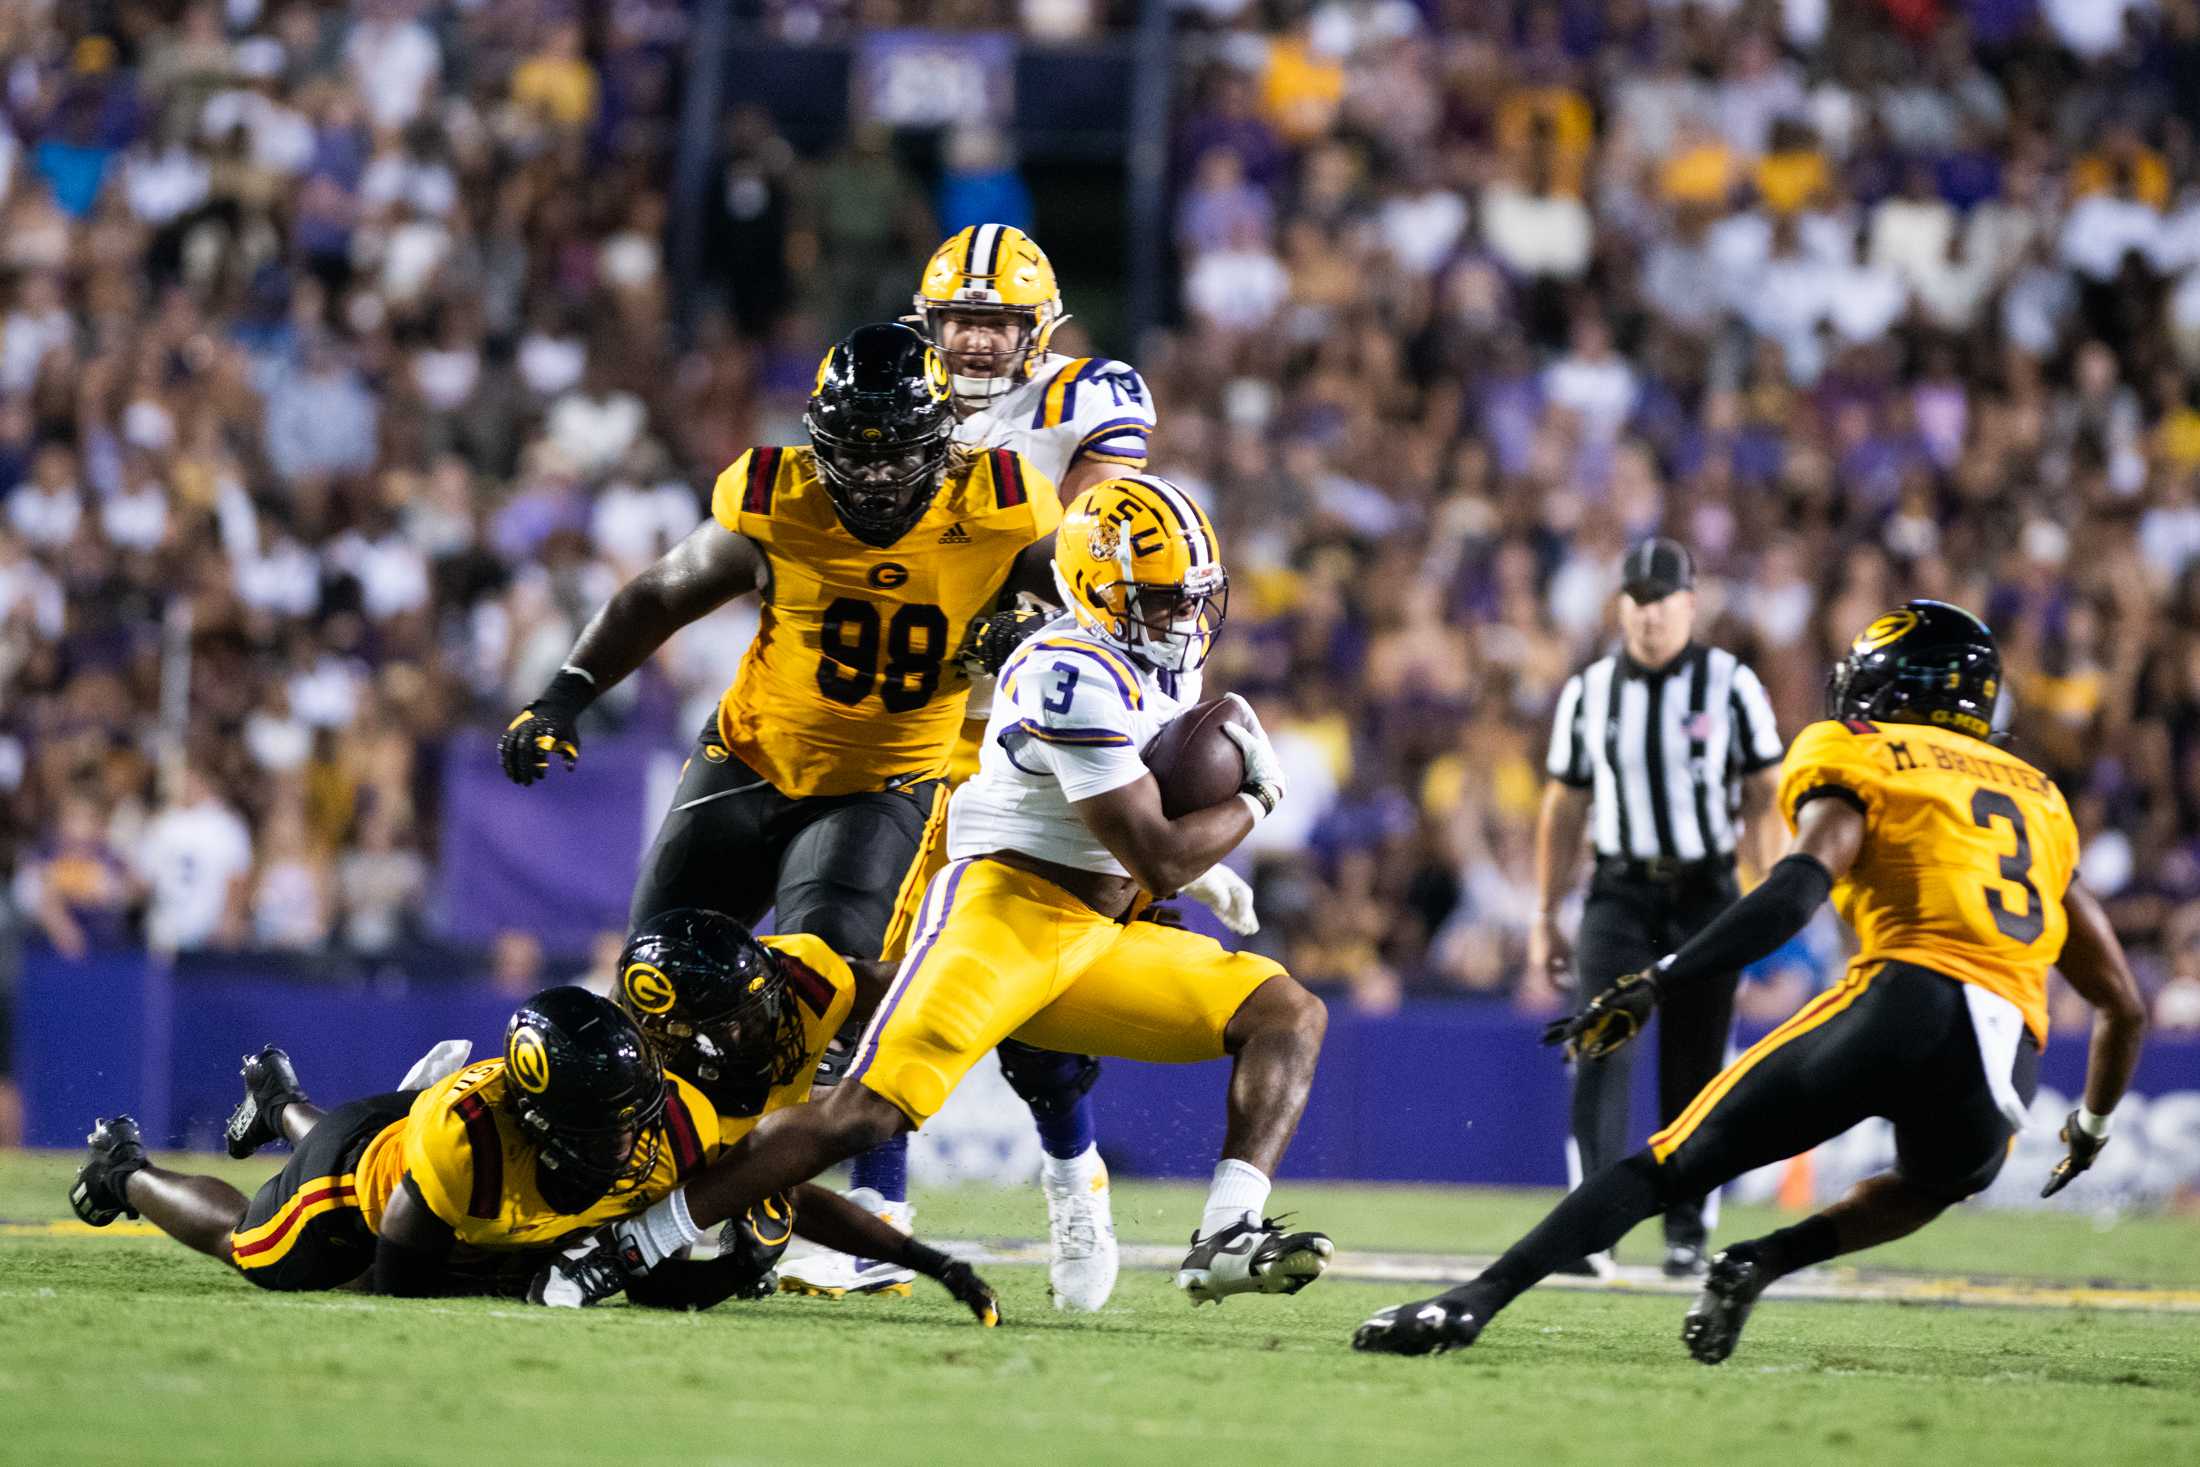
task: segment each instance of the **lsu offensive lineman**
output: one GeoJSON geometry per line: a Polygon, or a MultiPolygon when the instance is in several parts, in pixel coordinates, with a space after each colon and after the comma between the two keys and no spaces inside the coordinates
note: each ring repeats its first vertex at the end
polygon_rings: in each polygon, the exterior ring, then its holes
{"type": "Polygon", "coordinates": [[[1255,719],[1225,726],[1245,760],[1239,792],[1172,820],[1139,749],[1201,693],[1200,667],[1226,614],[1227,582],[1211,523],[1181,489],[1148,475],[1123,475],[1090,488],[1068,508],[1055,543],[1054,576],[1070,611],[1024,642],[1004,666],[978,773],[950,804],[950,862],[930,884],[917,937],[860,1043],[847,1079],[823,1100],[774,1115],[665,1202],[560,1257],[537,1281],[540,1302],[581,1306],[613,1296],[723,1218],[932,1118],[982,1054],[1010,1036],[1042,1048],[1171,1063],[1233,1059],[1222,1159],[1176,1283],[1196,1303],[1245,1293],[1293,1294],[1324,1272],[1334,1245],[1320,1232],[1287,1232],[1264,1215],[1272,1176],[1303,1113],[1326,1024],[1322,1004],[1268,958],[1226,950],[1211,938],[1145,918],[1154,898],[1177,892],[1226,856],[1285,795],[1282,767],[1255,719]]]}
{"type": "MultiPolygon", "coordinates": [[[[948,365],[958,444],[971,451],[1012,449],[1059,487],[1065,503],[1106,478],[1142,470],[1157,418],[1151,396],[1135,368],[1117,361],[1052,352],[1053,334],[1067,319],[1052,263],[1034,240],[1014,226],[990,223],[965,228],[941,244],[922,269],[909,321],[938,349],[948,365]]],[[[1004,1076],[1033,1111],[1043,1148],[1042,1181],[1050,1223],[1050,1280],[1058,1306],[1098,1309],[1110,1295],[1119,1268],[1106,1173],[1097,1150],[1090,1092],[1100,1069],[1093,1057],[1037,1051],[1011,1040],[999,1052],[1004,1076]]],[[[906,1275],[873,1262],[815,1253],[789,1259],[781,1274],[788,1285],[836,1295],[905,1281],[906,1275]]],[[[854,1164],[850,1195],[907,1227],[906,1138],[897,1138],[854,1164]]],[[[964,725],[946,776],[951,789],[976,774],[993,691],[990,681],[974,678],[964,725]]],[[[1185,893],[1208,904],[1234,932],[1253,928],[1251,891],[1224,867],[1185,893]]],[[[947,859],[942,831],[926,849],[921,877],[908,888],[919,895],[947,859]]],[[[917,913],[913,902],[901,909],[886,948],[890,958],[904,951],[917,913]]]]}

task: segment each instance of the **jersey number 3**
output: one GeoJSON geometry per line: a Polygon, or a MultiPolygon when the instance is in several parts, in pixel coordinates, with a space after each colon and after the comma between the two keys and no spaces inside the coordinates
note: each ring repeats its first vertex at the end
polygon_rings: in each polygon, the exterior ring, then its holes
{"type": "Polygon", "coordinates": [[[2007,821],[2015,837],[2015,851],[1998,859],[2002,879],[2024,892],[2025,910],[2020,913],[2011,911],[2000,888],[1988,883],[1984,892],[1987,904],[1999,932],[2017,943],[2030,944],[2040,937],[2046,925],[2041,900],[2030,876],[2031,854],[2028,831],[2022,810],[2006,792],[1982,788],[1976,790],[1970,806],[1975,825],[1990,829],[1996,819],[2007,821]]]}
{"type": "Polygon", "coordinates": [[[817,683],[826,697],[850,707],[863,701],[877,687],[881,703],[891,713],[907,713],[925,705],[937,689],[947,648],[948,620],[939,606],[909,603],[896,609],[890,622],[884,625],[885,661],[880,665],[882,622],[879,607],[857,598],[841,597],[830,603],[824,612],[817,683]]]}

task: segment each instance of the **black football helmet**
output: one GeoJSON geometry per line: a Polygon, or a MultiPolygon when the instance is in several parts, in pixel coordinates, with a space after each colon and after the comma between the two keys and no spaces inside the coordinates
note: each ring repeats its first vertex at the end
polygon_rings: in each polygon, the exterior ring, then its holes
{"type": "Polygon", "coordinates": [[[937,351],[909,326],[889,323],[863,326],[831,348],[821,364],[805,418],[821,480],[843,525],[860,541],[880,549],[894,543],[921,518],[934,499],[948,467],[955,421],[947,366],[937,351]]]}
{"type": "Polygon", "coordinates": [[[620,958],[619,1003],[643,1030],[664,1066],[699,1088],[722,1115],[758,1115],[772,1089],[801,1078],[807,1054],[802,1020],[780,956],[759,941],[745,924],[717,911],[689,908],[666,912],[648,920],[631,936],[620,958]]]}
{"type": "Polygon", "coordinates": [[[563,1213],[579,1213],[606,1195],[640,1186],[654,1170],[663,1139],[662,1120],[669,1088],[660,1064],[637,1026],[616,1005],[578,986],[562,986],[540,992],[515,1010],[507,1026],[505,1055],[510,1095],[523,1132],[539,1151],[538,1185],[545,1199],[563,1213]]]}
{"type": "Polygon", "coordinates": [[[1997,744],[2004,735],[2005,692],[1998,649],[1991,632],[1980,619],[1954,605],[1932,600],[1913,600],[1876,618],[1854,639],[1849,653],[1834,669],[1828,682],[1827,707],[1830,718],[1925,724],[1945,727],[1997,744]]]}

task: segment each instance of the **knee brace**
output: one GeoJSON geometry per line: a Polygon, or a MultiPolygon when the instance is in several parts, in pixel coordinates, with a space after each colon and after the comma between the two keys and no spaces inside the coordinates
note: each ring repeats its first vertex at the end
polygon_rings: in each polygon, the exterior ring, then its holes
{"type": "Polygon", "coordinates": [[[1042,1050],[1012,1039],[1003,1041],[996,1049],[1003,1075],[1037,1120],[1046,1121],[1066,1115],[1097,1081],[1102,1066],[1095,1057],[1042,1050]]]}

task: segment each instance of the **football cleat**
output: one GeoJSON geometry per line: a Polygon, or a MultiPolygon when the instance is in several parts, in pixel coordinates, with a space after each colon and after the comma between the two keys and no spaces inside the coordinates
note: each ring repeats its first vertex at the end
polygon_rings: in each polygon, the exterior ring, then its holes
{"type": "Polygon", "coordinates": [[[559,1308],[590,1308],[623,1293],[631,1282],[649,1272],[637,1227],[629,1220],[604,1228],[561,1250],[533,1277],[526,1297],[530,1304],[559,1308]]]}
{"type": "Polygon", "coordinates": [[[226,1149],[231,1158],[240,1160],[252,1156],[261,1146],[284,1139],[279,1120],[283,1106],[306,1099],[292,1063],[285,1050],[269,1044],[256,1054],[244,1057],[240,1073],[245,1081],[246,1095],[232,1113],[225,1126],[226,1149]]]}
{"type": "Polygon", "coordinates": [[[1190,1250],[1176,1275],[1176,1285],[1195,1305],[1245,1293],[1289,1294],[1298,1292],[1323,1274],[1335,1250],[1328,1235],[1310,1231],[1283,1234],[1279,1220],[1265,1219],[1257,1224],[1249,1217],[1202,1240],[1195,1232],[1190,1250]]]}
{"type": "MultiPolygon", "coordinates": [[[[780,1292],[802,1296],[838,1299],[852,1295],[867,1296],[910,1297],[913,1293],[914,1270],[886,1261],[856,1258],[830,1250],[820,1250],[783,1259],[778,1267],[780,1292]]],[[[856,1188],[846,1194],[850,1200],[903,1232],[911,1231],[912,1209],[907,1201],[888,1202],[872,1188],[856,1188]]]]}
{"type": "Polygon", "coordinates": [[[1756,1257],[1727,1249],[1711,1259],[1703,1289],[1685,1317],[1681,1338],[1694,1359],[1708,1365],[1721,1363],[1730,1357],[1757,1299],[1770,1282],[1756,1257]]]}
{"type": "Polygon", "coordinates": [[[1662,1265],[1662,1271],[1665,1277],[1679,1279],[1700,1277],[1705,1274],[1707,1267],[1706,1255],[1702,1246],[1688,1243],[1668,1243],[1662,1265]]]}
{"type": "Polygon", "coordinates": [[[78,1218],[92,1227],[105,1227],[123,1215],[136,1220],[140,1215],[128,1202],[126,1187],[128,1175],[150,1164],[138,1124],[127,1114],[99,1119],[86,1139],[91,1153],[74,1180],[68,1196],[78,1218]]]}
{"type": "Polygon", "coordinates": [[[1087,1184],[1057,1186],[1052,1180],[1042,1181],[1048,1209],[1050,1246],[1049,1287],[1056,1309],[1077,1312],[1097,1312],[1111,1296],[1119,1271],[1119,1252],[1111,1215],[1109,1179],[1103,1166],[1087,1184]]]}
{"type": "Polygon", "coordinates": [[[1399,1305],[1382,1310],[1361,1324],[1353,1335],[1352,1346],[1355,1351],[1414,1356],[1444,1353],[1473,1345],[1486,1321],[1466,1307],[1464,1302],[1450,1293],[1428,1299],[1399,1305]]]}

